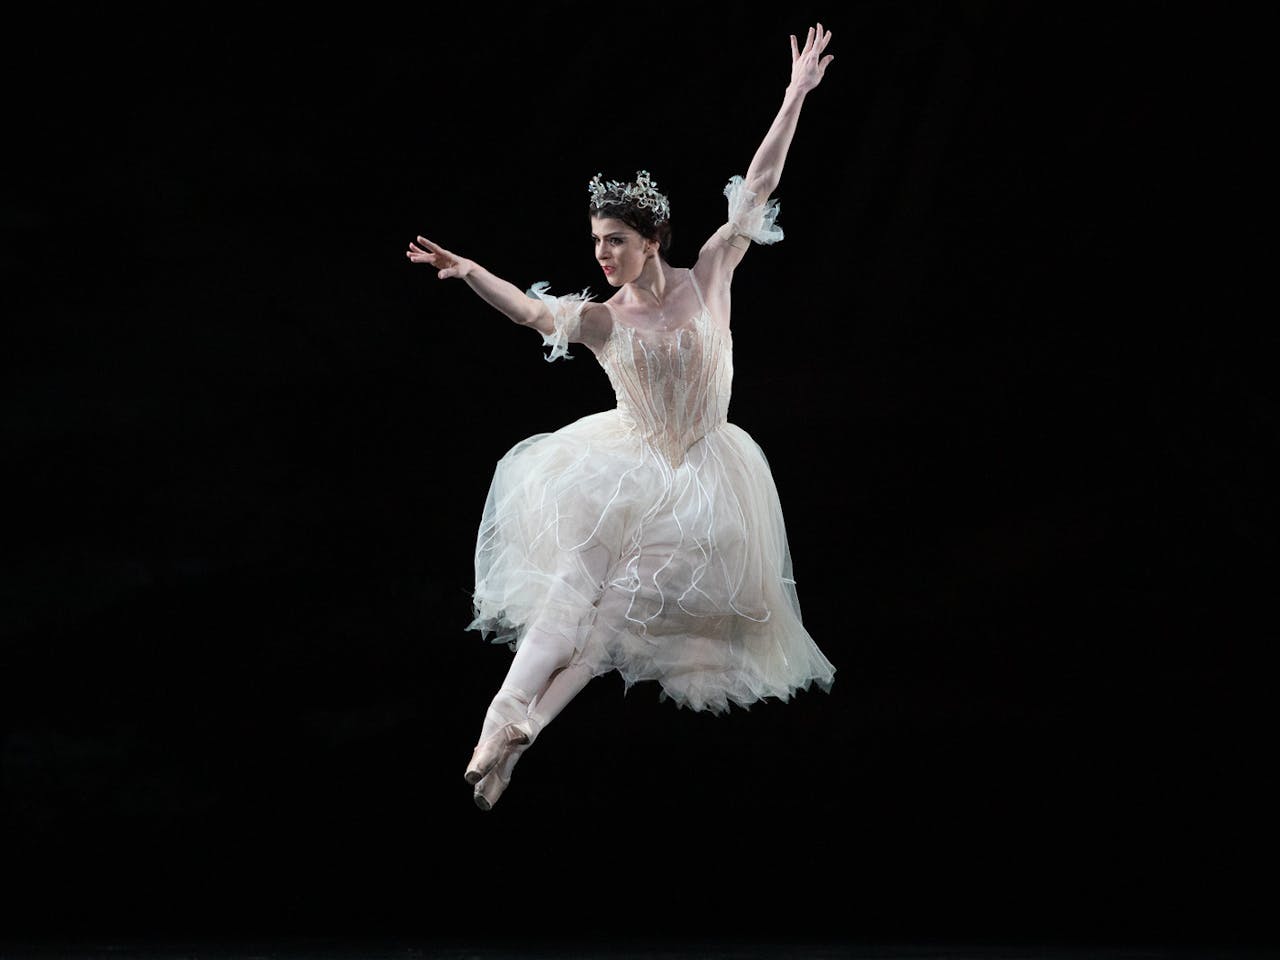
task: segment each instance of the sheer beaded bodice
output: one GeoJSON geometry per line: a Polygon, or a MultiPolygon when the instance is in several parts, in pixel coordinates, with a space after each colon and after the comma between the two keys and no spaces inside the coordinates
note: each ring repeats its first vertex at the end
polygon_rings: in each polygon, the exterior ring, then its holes
{"type": "Polygon", "coordinates": [[[627,324],[615,318],[612,336],[598,357],[615,391],[619,411],[634,430],[674,468],[681,466],[689,449],[706,434],[726,422],[732,383],[732,347],[730,335],[715,323],[692,273],[688,272],[702,308],[693,319],[668,329],[649,329],[627,324]]]}

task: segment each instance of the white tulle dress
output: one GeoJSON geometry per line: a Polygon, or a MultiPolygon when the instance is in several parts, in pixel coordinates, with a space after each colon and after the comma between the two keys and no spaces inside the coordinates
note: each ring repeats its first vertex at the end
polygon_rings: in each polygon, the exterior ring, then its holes
{"type": "MultiPolygon", "coordinates": [[[[691,270],[679,271],[697,294],[698,313],[664,330],[639,329],[615,311],[606,342],[591,347],[613,386],[618,406],[518,442],[498,461],[480,523],[475,559],[474,618],[468,627],[516,651],[530,625],[567,636],[595,676],[618,670],[627,689],[640,680],[659,682],[661,696],[683,707],[720,713],[770,697],[784,700],[815,682],[829,692],[836,671],[803,626],[779,497],[765,455],[747,432],[727,420],[733,369],[728,317],[714,317],[691,270]]],[[[759,205],[738,175],[726,185],[732,231],[769,244],[781,238],[776,201],[759,205]]],[[[543,337],[553,361],[579,340],[581,312],[590,294],[550,296],[543,281],[528,292],[550,306],[556,331],[543,337]]]]}

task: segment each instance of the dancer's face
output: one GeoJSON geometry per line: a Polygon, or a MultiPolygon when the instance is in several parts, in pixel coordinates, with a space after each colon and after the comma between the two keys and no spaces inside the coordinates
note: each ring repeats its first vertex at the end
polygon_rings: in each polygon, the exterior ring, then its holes
{"type": "Polygon", "coordinates": [[[657,242],[645,239],[640,233],[619,219],[591,217],[592,235],[596,259],[601,266],[610,285],[617,287],[633,281],[640,276],[646,261],[657,249],[657,242]]]}

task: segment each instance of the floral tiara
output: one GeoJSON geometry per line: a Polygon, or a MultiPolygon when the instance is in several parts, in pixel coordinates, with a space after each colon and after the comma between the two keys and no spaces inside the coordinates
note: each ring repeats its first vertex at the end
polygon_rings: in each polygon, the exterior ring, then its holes
{"type": "Polygon", "coordinates": [[[593,206],[599,209],[612,204],[628,204],[647,208],[653,211],[655,224],[669,219],[670,211],[668,199],[656,189],[648,171],[640,170],[634,183],[622,183],[618,181],[601,182],[602,174],[597,173],[588,184],[593,206]]]}

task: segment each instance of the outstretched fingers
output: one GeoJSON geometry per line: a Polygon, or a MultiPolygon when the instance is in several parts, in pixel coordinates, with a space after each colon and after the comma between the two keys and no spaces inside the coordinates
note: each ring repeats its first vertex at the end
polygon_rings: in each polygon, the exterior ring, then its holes
{"type": "Polygon", "coordinates": [[[437,268],[439,278],[443,279],[451,277],[466,276],[470,268],[470,262],[455,255],[443,247],[420,235],[416,243],[410,242],[407,256],[413,263],[428,263],[437,268]]]}
{"type": "Polygon", "coordinates": [[[435,255],[443,252],[443,248],[439,245],[432,242],[420,235],[416,239],[424,253],[435,255]]]}
{"type": "Polygon", "coordinates": [[[435,263],[437,257],[443,252],[443,248],[421,236],[417,236],[417,243],[410,241],[406,256],[413,262],[435,263]]]}
{"type": "Polygon", "coordinates": [[[790,42],[793,62],[801,56],[815,50],[820,53],[829,42],[832,35],[830,31],[824,31],[823,25],[819,21],[815,27],[809,27],[803,51],[799,49],[796,34],[790,34],[790,42]]]}
{"type": "MultiPolygon", "coordinates": [[[[814,29],[810,27],[807,34],[805,43],[803,48],[800,52],[801,55],[808,53],[812,47],[814,35],[814,29]]],[[[793,50],[794,48],[794,41],[793,43],[793,50]]],[[[793,42],[794,40],[794,34],[793,36],[793,42]]]]}
{"type": "Polygon", "coordinates": [[[812,26],[809,31],[809,39],[806,45],[806,51],[812,50],[819,53],[826,47],[832,35],[830,31],[825,30],[819,21],[814,29],[812,26]]]}

